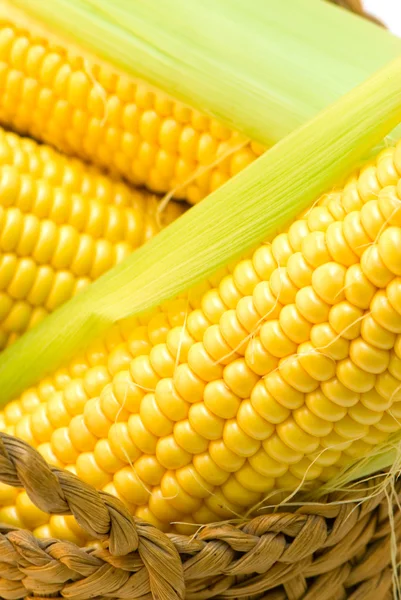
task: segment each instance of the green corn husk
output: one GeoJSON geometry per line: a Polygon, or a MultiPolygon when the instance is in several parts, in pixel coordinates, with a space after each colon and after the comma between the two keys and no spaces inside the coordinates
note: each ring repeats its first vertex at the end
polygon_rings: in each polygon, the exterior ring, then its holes
{"type": "Polygon", "coordinates": [[[324,495],[339,489],[352,489],[354,481],[364,479],[368,479],[373,475],[385,471],[383,479],[372,493],[377,493],[386,488],[387,484],[393,480],[393,478],[398,478],[401,470],[401,432],[395,432],[384,442],[374,447],[367,455],[344,468],[340,470],[339,474],[322,486],[311,495],[312,500],[319,499],[324,495]]]}
{"type": "Polygon", "coordinates": [[[251,0],[204,0],[200,1],[176,0],[157,0],[157,11],[154,2],[147,0],[13,0],[13,5],[24,9],[57,31],[66,35],[128,73],[144,78],[174,96],[225,122],[229,126],[251,138],[269,146],[281,139],[401,53],[401,41],[382,28],[323,0],[251,0]]]}

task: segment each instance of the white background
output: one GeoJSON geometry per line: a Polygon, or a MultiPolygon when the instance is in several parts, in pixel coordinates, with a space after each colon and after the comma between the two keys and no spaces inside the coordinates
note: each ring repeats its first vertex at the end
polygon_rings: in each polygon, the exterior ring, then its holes
{"type": "Polygon", "coordinates": [[[366,11],[380,19],[391,31],[401,37],[401,0],[362,0],[366,11]]]}

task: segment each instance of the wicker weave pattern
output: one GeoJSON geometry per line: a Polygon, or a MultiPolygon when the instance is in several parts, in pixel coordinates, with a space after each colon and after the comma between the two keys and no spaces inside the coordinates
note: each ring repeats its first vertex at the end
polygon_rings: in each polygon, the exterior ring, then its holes
{"type": "MultiPolygon", "coordinates": [[[[82,549],[69,542],[36,539],[28,532],[0,526],[0,597],[6,600],[52,597],[74,600],[104,599],[157,600],[206,600],[210,598],[263,600],[390,600],[392,585],[390,558],[391,531],[388,519],[388,505],[383,495],[359,502],[369,491],[361,485],[353,497],[336,495],[326,499],[323,505],[306,506],[294,513],[280,512],[255,518],[237,527],[227,524],[209,525],[201,529],[191,538],[172,534],[167,536],[149,525],[131,517],[119,501],[103,493],[98,493],[71,474],[48,466],[37,452],[27,444],[5,434],[0,434],[0,480],[11,485],[25,487],[34,502],[43,510],[60,514],[72,513],[94,538],[110,540],[103,548],[82,549]]],[[[401,533],[401,514],[396,512],[395,522],[396,532],[401,533]]],[[[397,490],[401,500],[401,483],[397,490]]]]}

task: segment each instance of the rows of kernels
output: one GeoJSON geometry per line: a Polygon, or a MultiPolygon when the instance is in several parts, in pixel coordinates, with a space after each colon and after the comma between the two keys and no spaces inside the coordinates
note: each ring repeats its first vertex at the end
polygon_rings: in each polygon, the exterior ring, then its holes
{"type": "MultiPolygon", "coordinates": [[[[127,423],[121,422],[133,411],[137,411],[144,393],[137,388],[121,369],[135,357],[149,352],[151,348],[149,341],[157,342],[165,339],[171,325],[177,322],[177,310],[183,307],[183,300],[164,304],[165,313],[158,312],[147,321],[146,327],[135,327],[135,320],[121,324],[107,335],[106,347],[101,343],[94,343],[83,357],[75,360],[68,371],[60,370],[52,380],[44,381],[39,386],[28,391],[17,401],[10,403],[6,409],[1,428],[31,443],[50,463],[70,468],[79,473],[81,469],[88,474],[90,481],[98,487],[110,488],[112,478],[107,475],[107,471],[114,471],[140,457],[138,448],[134,445],[128,432],[127,423]],[[111,386],[103,387],[110,380],[109,371],[116,375],[111,386]],[[106,435],[107,439],[98,439],[93,432],[106,435]],[[68,465],[77,462],[75,468],[68,465]],[[93,397],[100,393],[100,398],[93,397]]],[[[136,461],[135,466],[144,477],[143,482],[132,476],[131,468],[119,470],[114,491],[128,483],[136,482],[136,487],[127,494],[137,502],[149,496],[143,487],[147,480],[153,485],[160,482],[160,473],[165,471],[156,460],[148,456],[136,461]]],[[[35,520],[35,512],[27,505],[25,509],[6,506],[2,512],[4,520],[17,524],[17,517],[20,526],[33,528],[38,536],[59,535],[59,526],[53,526],[54,516],[47,525],[42,524],[43,518],[35,520]]],[[[71,531],[66,539],[82,543],[84,539],[83,532],[71,531]]],[[[145,445],[150,442],[145,429],[142,441],[145,445]]],[[[135,421],[131,419],[129,426],[135,428],[135,421]]],[[[179,321],[185,318],[184,312],[179,321]]],[[[205,289],[204,283],[199,289],[205,289]]]]}
{"type": "MultiPolygon", "coordinates": [[[[59,454],[54,454],[53,447],[48,443],[40,443],[40,438],[49,423],[45,418],[44,424],[36,421],[35,438],[29,415],[34,412],[39,416],[44,416],[43,410],[38,408],[49,402],[53,419],[59,393],[63,390],[70,399],[73,393],[75,404],[81,402],[83,390],[80,384],[85,373],[91,369],[101,371],[101,367],[105,365],[114,349],[123,343],[127,329],[121,325],[112,328],[103,341],[97,341],[69,364],[68,368],[60,369],[51,377],[44,379],[39,385],[24,392],[20,399],[9,403],[1,414],[1,429],[26,441],[38,449],[44,458],[52,464],[62,467],[76,461],[78,454],[72,446],[66,428],[59,428],[53,433],[58,441],[57,448],[59,454]]],[[[24,491],[1,484],[0,489],[0,519],[15,526],[32,529],[38,537],[60,537],[82,545],[87,537],[72,517],[57,515],[50,517],[35,507],[24,491]]]]}
{"type": "MultiPolygon", "coordinates": [[[[120,346],[125,338],[127,328],[123,322],[111,329],[103,340],[98,340],[94,342],[83,352],[70,362],[67,368],[60,368],[52,375],[42,380],[38,385],[23,392],[19,399],[8,403],[1,414],[1,423],[3,427],[14,428],[13,432],[22,439],[28,439],[24,436],[31,435],[30,422],[28,415],[35,411],[38,405],[50,401],[55,393],[65,390],[66,396],[72,402],[71,406],[82,401],[86,398],[80,384],[85,373],[89,370],[106,365],[115,348],[120,346]]],[[[133,321],[131,327],[137,322],[133,321]]]]}
{"type": "Polygon", "coordinates": [[[72,52],[34,32],[34,25],[27,31],[19,22],[12,22],[4,14],[0,31],[0,80],[4,91],[0,100],[0,120],[18,131],[47,142],[67,153],[84,159],[125,177],[137,185],[145,185],[156,192],[167,192],[178,187],[176,195],[194,203],[218,187],[250,163],[264,151],[256,144],[244,143],[241,137],[215,121],[179,103],[141,81],[134,80],[72,52]]]}
{"type": "MultiPolygon", "coordinates": [[[[141,242],[142,236],[141,219],[144,207],[140,210],[129,207],[120,207],[70,192],[62,188],[56,187],[44,180],[35,178],[32,174],[21,174],[15,166],[3,166],[0,171],[0,188],[1,206],[5,209],[18,209],[22,215],[34,217],[38,220],[52,221],[54,228],[58,225],[67,225],[78,234],[83,232],[95,239],[103,239],[110,242],[125,241],[134,246],[141,242]]],[[[38,255],[37,259],[40,263],[49,258],[38,255]]],[[[51,230],[46,232],[50,240],[54,234],[51,230]]]]}
{"type": "MultiPolygon", "coordinates": [[[[69,191],[53,184],[31,173],[21,173],[17,166],[5,165],[0,168],[0,199],[4,214],[3,219],[10,230],[2,232],[2,251],[17,249],[20,256],[36,249],[33,256],[38,263],[44,263],[52,258],[52,247],[57,228],[61,226],[68,227],[68,235],[86,234],[90,238],[80,252],[95,252],[89,243],[101,240],[111,243],[124,242],[135,248],[152,236],[157,228],[157,214],[159,203],[156,197],[142,192],[133,192],[131,200],[126,187],[128,205],[119,204],[119,194],[109,197],[106,203],[102,197],[90,196],[69,191]],[[46,225],[46,229],[42,236],[41,247],[35,248],[34,232],[39,223],[43,225],[43,220],[46,225]],[[15,239],[22,228],[28,239],[15,239]],[[26,223],[20,224],[20,219],[27,219],[26,223]]],[[[183,206],[171,201],[160,214],[160,220],[167,224],[183,213],[183,206]]],[[[65,261],[60,265],[61,256],[53,260],[55,268],[65,267],[65,261]]],[[[86,274],[78,266],[74,269],[80,274],[86,274]]],[[[70,247],[66,240],[62,249],[65,253],[65,247],[70,247]]]]}
{"type": "Polygon", "coordinates": [[[395,188],[380,190],[377,182],[384,163],[379,156],[378,167],[369,167],[348,181],[343,192],[333,192],[271,243],[260,246],[249,258],[242,260],[211,289],[203,289],[201,301],[195,295],[168,303],[126,334],[126,344],[113,350],[107,364],[85,372],[29,415],[30,434],[41,450],[62,463],[74,462],[77,474],[86,481],[117,494],[138,514],[166,530],[171,521],[203,522],[241,515],[275,489],[295,489],[305,481],[323,481],[399,428],[401,397],[401,282],[395,257],[401,250],[401,232],[394,207],[395,188]]]}
{"type": "MultiPolygon", "coordinates": [[[[67,192],[29,174],[21,174],[16,166],[5,166],[0,169],[0,348],[10,343],[24,331],[36,325],[50,312],[87,286],[93,280],[126,257],[134,249],[155,235],[159,229],[157,214],[159,202],[148,194],[143,194],[142,206],[118,206],[74,193],[67,192]]],[[[171,202],[160,217],[164,225],[173,220],[183,211],[182,204],[171,202]]]]}
{"type": "Polygon", "coordinates": [[[44,180],[54,187],[59,187],[68,192],[79,194],[87,198],[95,199],[103,203],[136,208],[142,207],[144,195],[121,182],[105,175],[95,167],[88,165],[73,157],[67,157],[51,147],[37,142],[29,138],[25,138],[0,128],[0,166],[14,166],[20,174],[28,174],[37,179],[44,180]]]}

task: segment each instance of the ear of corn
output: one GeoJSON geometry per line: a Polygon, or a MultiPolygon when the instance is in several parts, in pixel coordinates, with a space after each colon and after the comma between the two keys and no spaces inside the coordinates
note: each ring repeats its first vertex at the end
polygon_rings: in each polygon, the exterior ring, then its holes
{"type": "Polygon", "coordinates": [[[29,23],[7,4],[0,3],[0,80],[2,92],[0,99],[0,121],[23,134],[29,134],[56,147],[64,152],[87,160],[127,179],[135,185],[146,186],[154,191],[164,193],[177,188],[176,196],[196,203],[246,166],[262,153],[263,148],[257,144],[247,143],[244,137],[232,132],[221,124],[180,103],[143,81],[131,78],[110,67],[99,64],[90,57],[70,50],[66,45],[29,23]]]}
{"type": "MultiPolygon", "coordinates": [[[[159,231],[158,212],[159,202],[152,194],[130,190],[125,184],[107,178],[95,169],[86,166],[78,160],[68,159],[48,147],[0,130],[0,348],[12,343],[21,333],[39,323],[44,317],[124,258],[159,231]]],[[[183,212],[183,206],[172,201],[160,215],[160,221],[166,224],[183,212]]]]}
{"type": "MultiPolygon", "coordinates": [[[[92,2],[65,2],[49,5],[26,0],[10,3],[3,0],[0,5],[0,79],[4,92],[0,100],[0,120],[13,128],[56,146],[63,151],[83,158],[121,175],[137,185],[144,185],[159,193],[171,193],[194,204],[250,163],[268,146],[282,137],[399,52],[398,42],[384,32],[316,1],[312,14],[297,2],[281,8],[272,2],[268,12],[275,24],[274,34],[260,36],[257,26],[267,11],[265,2],[258,2],[251,14],[241,12],[241,5],[231,6],[230,20],[233,31],[227,29],[224,3],[212,2],[211,6],[193,5],[189,15],[185,3],[161,3],[156,15],[143,3],[136,8],[135,15],[122,2],[98,3],[94,9],[92,2]],[[14,8],[16,4],[39,14],[42,19],[51,19],[51,28],[57,30],[59,14],[64,24],[70,23],[75,36],[84,32],[85,47],[95,43],[95,55],[105,55],[113,64],[121,62],[121,52],[126,52],[128,60],[119,65],[127,73],[139,68],[134,78],[102,63],[46,31],[14,8]],[[199,30],[198,24],[206,18],[207,47],[212,43],[217,28],[219,44],[202,69],[199,63],[203,53],[196,54],[196,72],[191,65],[190,35],[181,40],[182,19],[199,30]],[[226,35],[229,44],[243,34],[237,45],[249,48],[253,72],[264,72],[264,79],[256,85],[246,72],[237,73],[240,62],[229,63],[236,54],[231,51],[220,65],[221,35],[226,35]],[[234,117],[229,128],[158,90],[160,85],[173,95],[184,92],[186,100],[221,118],[234,117]],[[304,39],[288,35],[288,21],[302,24],[305,32],[312,23],[315,30],[308,37],[309,43],[319,44],[319,52],[311,52],[304,39]],[[160,48],[169,64],[153,60],[154,52],[143,52],[144,30],[155,48],[160,48]],[[344,30],[343,55],[339,53],[337,38],[332,34],[339,29],[344,30]],[[217,90],[211,72],[218,69],[222,83],[230,88],[223,93],[220,83],[217,90]],[[285,48],[287,55],[266,64],[265,57],[275,54],[285,48]],[[262,141],[263,146],[249,142],[234,129],[244,130],[251,139],[262,141]],[[237,95],[245,92],[246,104],[238,98],[232,103],[233,89],[237,95]],[[306,73],[299,65],[317,61],[306,73]],[[181,56],[188,56],[189,71],[182,63],[181,56]],[[139,43],[135,45],[135,32],[139,32],[139,43]],[[332,74],[322,83],[322,74],[332,74]],[[247,78],[238,86],[238,76],[247,78]],[[104,18],[108,10],[112,10],[112,17],[104,18]],[[255,32],[250,43],[247,32],[255,32]],[[356,65],[351,61],[354,55],[359,57],[356,65]],[[156,88],[145,82],[153,79],[156,88]],[[134,34],[127,37],[127,27],[134,34]],[[100,18],[95,9],[102,9],[100,18]],[[88,40],[89,26],[92,34],[88,40]]],[[[272,26],[264,22],[264,32],[272,26]]]]}
{"type": "Polygon", "coordinates": [[[51,372],[108,329],[115,322],[150,309],[194,285],[278,230],[284,223],[297,215],[321,193],[341,178],[401,117],[400,61],[397,60],[321,114],[308,124],[278,144],[230,181],[165,229],[161,233],[56,311],[5,352],[0,367],[0,383],[3,405],[39,378],[51,372]]]}
{"type": "MultiPolygon", "coordinates": [[[[173,521],[198,524],[241,516],[275,490],[293,490],[307,483],[316,486],[400,428],[401,396],[401,143],[380,153],[375,163],[368,164],[347,180],[343,188],[329,193],[281,234],[189,294],[163,304],[150,315],[119,324],[102,343],[89,349],[82,357],[6,407],[2,415],[2,429],[34,445],[50,463],[73,470],[81,479],[122,499],[134,514],[167,531],[173,521]]],[[[10,492],[4,487],[0,521],[32,528],[38,536],[58,536],[84,544],[85,537],[71,518],[49,517],[34,509],[25,492],[10,492]]],[[[191,527],[177,525],[178,531],[191,531],[191,527]]]]}
{"type": "Polygon", "coordinates": [[[90,166],[78,159],[66,156],[47,145],[37,143],[31,139],[18,135],[0,128],[0,166],[13,166],[18,169],[21,174],[27,174],[46,181],[54,187],[61,187],[66,191],[79,194],[89,199],[95,199],[101,202],[134,208],[141,205],[142,199],[142,194],[135,192],[134,188],[130,188],[123,183],[106,175],[98,169],[90,166]]]}
{"type": "Polygon", "coordinates": [[[384,29],[324,1],[296,0],[252,0],[251,9],[246,2],[219,0],[192,2],[185,0],[158,0],[158,11],[146,0],[137,0],[134,11],[127,0],[54,0],[50,3],[33,0],[13,0],[13,4],[25,10],[55,31],[115,65],[125,72],[148,81],[206,113],[214,116],[230,127],[269,147],[284,137],[400,54],[401,41],[384,29]]]}

